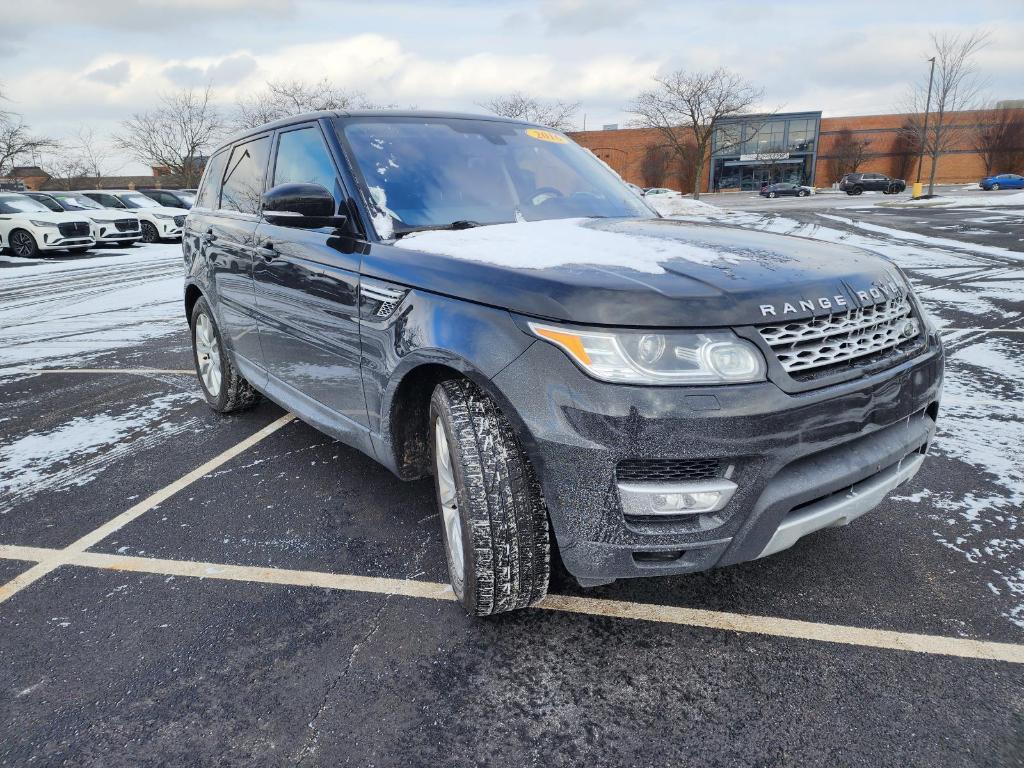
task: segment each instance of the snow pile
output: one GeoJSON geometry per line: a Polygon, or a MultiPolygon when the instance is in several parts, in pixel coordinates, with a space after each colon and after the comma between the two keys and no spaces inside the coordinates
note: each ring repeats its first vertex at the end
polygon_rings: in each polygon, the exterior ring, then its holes
{"type": "Polygon", "coordinates": [[[682,195],[651,195],[643,199],[663,216],[670,217],[709,214],[719,210],[717,207],[682,195]]]}
{"type": "MultiPolygon", "coordinates": [[[[492,225],[463,230],[440,230],[411,233],[395,243],[399,247],[435,253],[462,259],[521,269],[545,269],[570,265],[625,268],[651,274],[660,274],[665,271],[659,263],[671,259],[682,259],[701,264],[734,263],[741,258],[729,253],[665,238],[613,231],[590,219],[557,219],[543,221],[492,225]]],[[[697,204],[713,210],[713,206],[697,204]]]]}

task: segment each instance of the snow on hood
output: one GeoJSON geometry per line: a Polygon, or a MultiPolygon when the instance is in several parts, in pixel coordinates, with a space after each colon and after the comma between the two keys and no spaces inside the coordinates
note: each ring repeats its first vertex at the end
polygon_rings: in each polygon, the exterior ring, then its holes
{"type": "Polygon", "coordinates": [[[461,259],[521,269],[546,269],[571,265],[626,268],[651,274],[665,273],[661,262],[678,258],[700,264],[733,264],[748,260],[747,256],[725,250],[642,233],[614,231],[615,221],[576,218],[491,225],[462,230],[437,230],[412,233],[395,242],[396,247],[425,251],[461,259]]]}

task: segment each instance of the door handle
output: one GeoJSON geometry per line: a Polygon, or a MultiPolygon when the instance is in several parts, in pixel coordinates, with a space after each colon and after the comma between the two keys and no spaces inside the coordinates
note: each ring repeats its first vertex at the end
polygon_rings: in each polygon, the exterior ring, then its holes
{"type": "Polygon", "coordinates": [[[256,248],[257,252],[264,260],[269,261],[273,260],[277,256],[279,255],[274,246],[273,241],[266,241],[256,248]]]}
{"type": "Polygon", "coordinates": [[[210,244],[214,242],[217,238],[212,229],[209,229],[200,239],[202,243],[206,244],[210,244]]]}

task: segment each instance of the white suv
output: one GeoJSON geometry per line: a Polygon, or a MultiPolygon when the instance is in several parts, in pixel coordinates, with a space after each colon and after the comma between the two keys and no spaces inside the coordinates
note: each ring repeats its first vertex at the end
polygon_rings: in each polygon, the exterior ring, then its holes
{"type": "Polygon", "coordinates": [[[17,257],[32,258],[41,252],[63,250],[73,253],[84,253],[96,243],[92,235],[92,221],[86,216],[67,212],[59,213],[53,212],[39,202],[19,193],[0,193],[0,247],[6,247],[17,257]]]}
{"type": "Polygon", "coordinates": [[[174,239],[181,238],[187,210],[165,207],[143,194],[133,190],[79,190],[80,194],[90,198],[104,207],[129,210],[140,219],[142,231],[142,242],[153,243],[163,239],[174,239]]]}
{"type": "Polygon", "coordinates": [[[130,245],[142,239],[139,217],[122,209],[108,209],[79,192],[52,191],[50,192],[28,192],[23,194],[41,203],[54,212],[65,212],[79,213],[90,218],[94,225],[92,234],[98,245],[130,245]]]}

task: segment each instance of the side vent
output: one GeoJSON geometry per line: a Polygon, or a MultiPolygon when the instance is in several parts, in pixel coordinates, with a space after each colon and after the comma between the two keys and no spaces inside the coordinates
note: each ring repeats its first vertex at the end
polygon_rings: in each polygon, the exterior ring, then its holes
{"type": "Polygon", "coordinates": [[[408,292],[406,289],[397,289],[379,285],[368,284],[365,280],[361,285],[360,292],[363,317],[387,318],[392,314],[408,292]]]}

